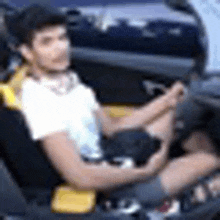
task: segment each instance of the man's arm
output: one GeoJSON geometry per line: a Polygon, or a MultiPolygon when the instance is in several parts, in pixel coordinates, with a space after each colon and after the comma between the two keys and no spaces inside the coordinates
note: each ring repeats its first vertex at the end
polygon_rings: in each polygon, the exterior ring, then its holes
{"type": "Polygon", "coordinates": [[[111,166],[104,166],[88,164],[82,160],[76,147],[76,144],[68,138],[68,135],[64,132],[58,132],[43,138],[43,147],[46,154],[49,158],[54,166],[60,173],[67,182],[71,184],[74,188],[86,190],[93,189],[98,190],[102,190],[115,188],[120,186],[126,184],[145,181],[155,175],[165,165],[167,156],[167,150],[168,146],[162,146],[162,150],[158,153],[153,156],[148,164],[141,168],[127,169],[121,169],[117,167],[111,166]]]}
{"type": "Polygon", "coordinates": [[[176,106],[180,93],[182,93],[184,89],[183,85],[181,83],[177,83],[164,95],[163,95],[149,103],[148,103],[143,107],[134,110],[130,116],[126,116],[121,118],[117,118],[116,120],[112,120],[109,116],[107,116],[102,108],[98,109],[96,113],[97,116],[101,121],[103,132],[106,136],[110,136],[114,133],[118,131],[130,128],[136,128],[146,126],[146,124],[150,124],[151,123],[160,116],[176,106]]]}

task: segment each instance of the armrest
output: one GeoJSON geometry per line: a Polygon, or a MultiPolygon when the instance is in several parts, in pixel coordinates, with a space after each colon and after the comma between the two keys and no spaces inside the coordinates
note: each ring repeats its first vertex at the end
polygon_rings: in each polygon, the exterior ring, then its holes
{"type": "Polygon", "coordinates": [[[131,115],[133,111],[135,106],[125,105],[108,105],[110,106],[105,105],[104,107],[103,105],[103,108],[106,114],[111,117],[114,118],[120,118],[122,117],[131,115]]]}
{"type": "Polygon", "coordinates": [[[51,208],[52,212],[57,213],[86,213],[91,212],[94,210],[96,203],[96,192],[94,191],[84,191],[74,190],[71,186],[67,185],[59,185],[54,191],[51,203],[51,208]]]}

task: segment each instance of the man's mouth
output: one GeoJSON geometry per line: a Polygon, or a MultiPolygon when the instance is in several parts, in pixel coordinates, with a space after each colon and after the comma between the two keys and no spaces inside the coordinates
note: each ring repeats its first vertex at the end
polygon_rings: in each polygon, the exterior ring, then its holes
{"type": "Polygon", "coordinates": [[[63,55],[65,56],[61,56],[55,59],[53,59],[53,62],[59,62],[57,63],[68,61],[68,60],[67,56],[63,55]]]}

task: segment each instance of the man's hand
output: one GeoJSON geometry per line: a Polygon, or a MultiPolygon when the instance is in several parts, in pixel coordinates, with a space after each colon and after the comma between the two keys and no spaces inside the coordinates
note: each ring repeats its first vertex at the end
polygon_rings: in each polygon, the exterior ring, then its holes
{"type": "Polygon", "coordinates": [[[174,82],[174,86],[173,84],[170,90],[170,92],[174,94],[179,95],[184,92],[185,86],[184,88],[184,84],[179,81],[175,83],[174,82]]]}
{"type": "Polygon", "coordinates": [[[183,100],[183,98],[185,94],[186,89],[182,82],[177,82],[167,91],[166,95],[167,94],[168,101],[169,101],[171,106],[174,107],[176,107],[177,103],[183,100]]]}
{"type": "Polygon", "coordinates": [[[152,155],[145,166],[147,172],[150,172],[153,176],[155,175],[163,169],[167,163],[168,159],[169,146],[170,146],[169,144],[165,143],[163,145],[162,143],[161,149],[156,153],[152,155]]]}

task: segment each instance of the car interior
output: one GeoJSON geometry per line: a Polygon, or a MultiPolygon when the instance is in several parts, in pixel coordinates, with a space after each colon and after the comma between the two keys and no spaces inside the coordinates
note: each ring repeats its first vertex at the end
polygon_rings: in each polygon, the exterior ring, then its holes
{"type": "MultiPolygon", "coordinates": [[[[14,54],[10,48],[2,49],[10,52],[3,66],[4,72],[1,77],[0,88],[1,99],[0,114],[0,214],[0,219],[5,220],[10,216],[25,220],[72,219],[115,219],[119,220],[142,219],[151,219],[149,214],[153,209],[142,208],[137,213],[132,211],[131,205],[127,205],[127,212],[120,212],[120,207],[112,207],[109,212],[103,204],[106,201],[102,194],[94,191],[81,191],[75,190],[67,183],[63,180],[61,176],[52,166],[42,149],[40,142],[36,142],[31,139],[30,132],[22,114],[22,107],[21,102],[16,95],[21,86],[28,68],[26,65],[22,65],[18,61],[13,70],[9,69],[10,60],[12,60],[14,54]]],[[[181,212],[171,214],[164,219],[168,220],[213,219],[219,210],[220,198],[218,200],[212,200],[208,203],[197,207],[193,209],[188,205],[187,196],[190,192],[190,188],[178,197],[181,207],[181,212]]],[[[134,101],[126,99],[126,101],[121,102],[122,97],[120,94],[120,100],[113,100],[114,95],[108,96],[106,91],[118,91],[111,88],[97,86],[98,82],[93,81],[90,85],[95,85],[98,95],[106,109],[106,113],[113,117],[122,117],[127,114],[132,114],[131,108],[137,106],[146,101],[144,95],[144,87],[140,88],[142,94],[138,103],[138,97],[134,101]],[[103,94],[107,95],[104,101],[103,94]]],[[[176,7],[172,5],[175,9],[185,11],[185,5],[176,7]]],[[[78,71],[82,72],[85,68],[82,64],[78,66],[78,71]]],[[[115,69],[111,67],[107,67],[109,72],[115,69]]],[[[82,80],[87,82],[85,78],[81,74],[82,80]]],[[[148,82],[153,78],[149,75],[148,82]]],[[[166,86],[172,82],[169,79],[166,86]]],[[[88,72],[91,68],[87,66],[88,72]]],[[[137,86],[141,85],[137,81],[137,86]]],[[[75,66],[77,70],[77,61],[75,66]]]]}

